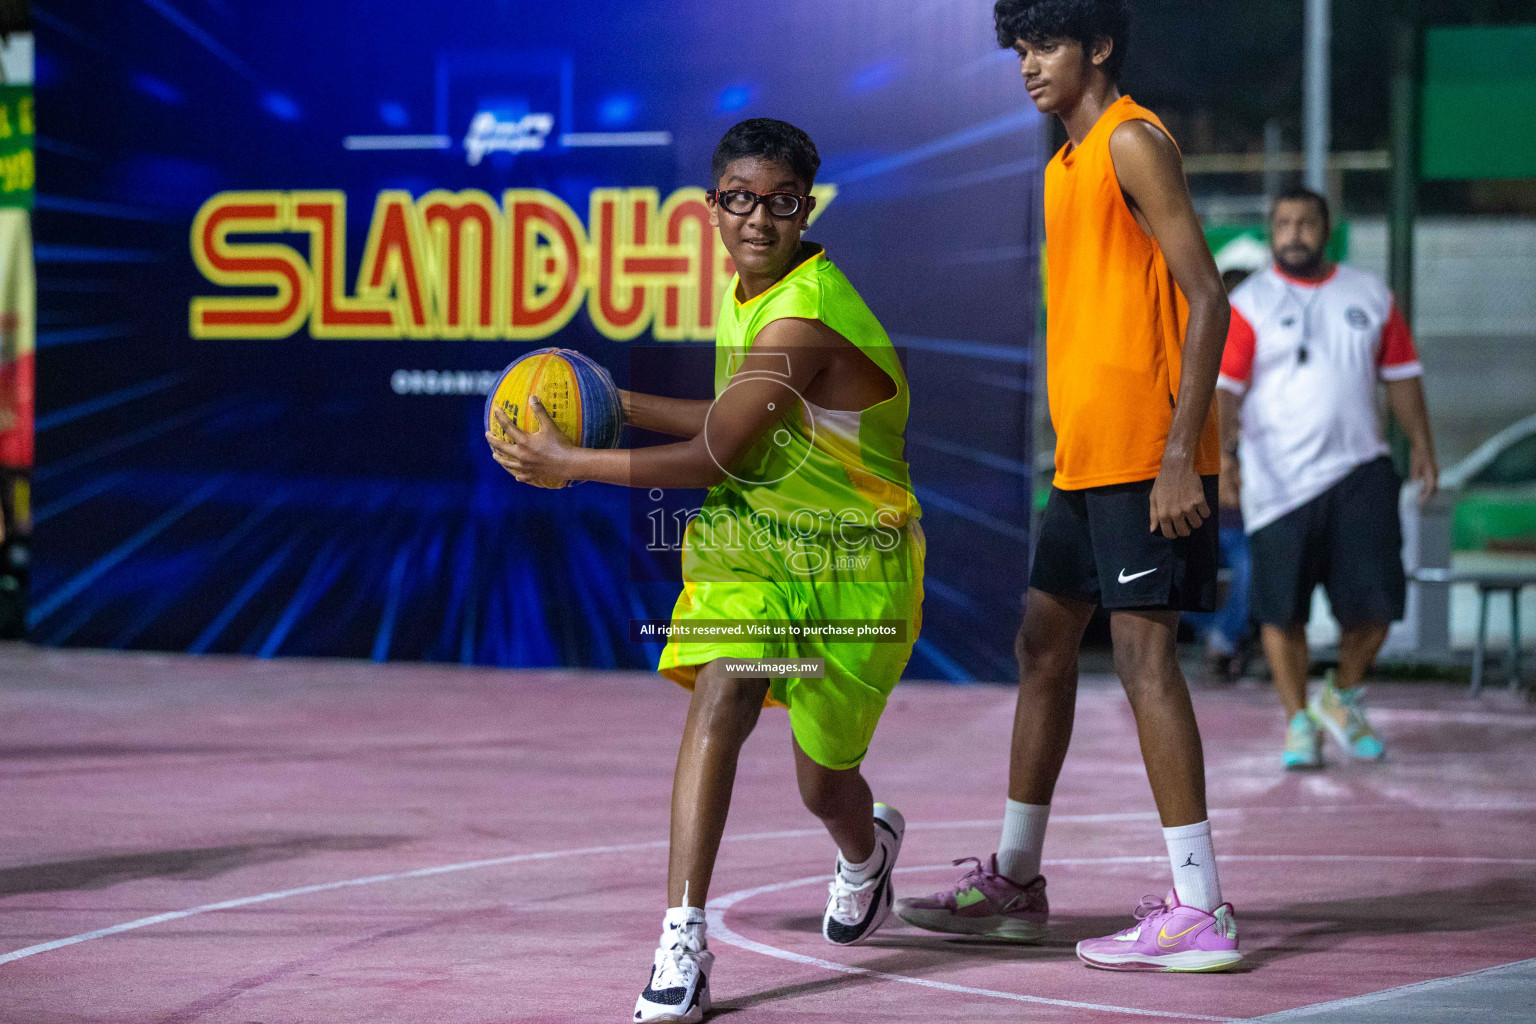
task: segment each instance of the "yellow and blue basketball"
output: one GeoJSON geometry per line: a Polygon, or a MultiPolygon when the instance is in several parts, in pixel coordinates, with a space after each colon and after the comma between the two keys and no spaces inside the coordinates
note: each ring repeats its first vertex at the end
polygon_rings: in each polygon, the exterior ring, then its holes
{"type": "Polygon", "coordinates": [[[553,421],[574,443],[586,448],[617,448],[621,443],[623,420],[619,392],[608,370],[574,349],[546,348],[527,353],[508,365],[487,398],[484,413],[486,429],[496,437],[504,436],[491,411],[500,407],[515,426],[527,432],[539,429],[528,400],[536,395],[553,421]]]}

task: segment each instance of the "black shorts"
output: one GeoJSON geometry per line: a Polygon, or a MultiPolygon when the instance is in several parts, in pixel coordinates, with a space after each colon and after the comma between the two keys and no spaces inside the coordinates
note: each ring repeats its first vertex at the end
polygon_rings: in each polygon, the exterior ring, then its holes
{"type": "Polygon", "coordinates": [[[1403,618],[1407,587],[1401,558],[1402,538],[1398,506],[1402,481],[1386,456],[1359,466],[1321,495],[1250,535],[1252,615],[1263,623],[1287,629],[1308,622],[1313,589],[1320,584],[1325,587],[1334,616],[1342,626],[1385,624],[1403,618]]]}
{"type": "Polygon", "coordinates": [[[1169,539],[1149,529],[1151,480],[1070,491],[1052,488],[1040,526],[1029,586],[1051,594],[1095,604],[1111,610],[1169,610],[1205,612],[1215,611],[1219,562],[1218,477],[1201,477],[1211,514],[1189,537],[1169,539]]]}

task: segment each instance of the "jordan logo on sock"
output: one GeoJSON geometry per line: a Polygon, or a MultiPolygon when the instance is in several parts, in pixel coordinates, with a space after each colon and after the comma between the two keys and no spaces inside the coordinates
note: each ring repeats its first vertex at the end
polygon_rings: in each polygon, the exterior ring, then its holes
{"type": "Polygon", "coordinates": [[[1186,861],[1186,863],[1180,866],[1181,868],[1188,867],[1200,867],[1200,865],[1194,862],[1192,852],[1190,852],[1186,861]]]}

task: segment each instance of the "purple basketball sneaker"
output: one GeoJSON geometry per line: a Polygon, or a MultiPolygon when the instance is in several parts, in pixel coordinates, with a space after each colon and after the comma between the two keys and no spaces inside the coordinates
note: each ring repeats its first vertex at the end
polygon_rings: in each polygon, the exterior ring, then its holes
{"type": "Polygon", "coordinates": [[[960,880],[948,889],[923,898],[904,898],[897,901],[896,912],[906,922],[920,928],[944,933],[980,935],[1022,942],[1038,942],[1045,937],[1048,908],[1043,875],[1022,886],[998,872],[995,853],[984,866],[978,858],[964,858],[954,862],[957,866],[969,863],[975,865],[960,880]]]}
{"type": "Polygon", "coordinates": [[[1211,913],[1180,904],[1171,890],[1163,901],[1146,895],[1135,910],[1136,925],[1108,937],[1084,940],[1077,944],[1077,955],[1088,966],[1111,970],[1175,972],[1195,973],[1227,970],[1241,961],[1234,910],[1230,903],[1224,903],[1211,913]]]}

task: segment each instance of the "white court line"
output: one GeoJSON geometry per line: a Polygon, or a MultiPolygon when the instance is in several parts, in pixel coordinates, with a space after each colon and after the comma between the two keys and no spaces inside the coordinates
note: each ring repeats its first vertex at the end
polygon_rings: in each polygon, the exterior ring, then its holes
{"type": "MultiPolygon", "coordinates": [[[[1536,866],[1536,858],[1500,858],[1448,856],[1322,854],[1305,855],[1288,854],[1218,854],[1219,863],[1370,862],[1536,866]]],[[[1107,864],[1163,863],[1168,859],[1165,855],[1050,859],[1042,862],[1045,866],[1077,866],[1107,864]]],[[[918,868],[900,870],[928,870],[918,868]]]]}
{"type": "Polygon", "coordinates": [[[1247,1019],[1245,1024],[1276,1024],[1303,1019],[1334,1010],[1384,1001],[1407,995],[1450,987],[1507,971],[1536,965],[1536,959],[1527,959],[1467,973],[1414,983],[1363,995],[1324,1002],[1247,1019]]]}
{"type": "MultiPolygon", "coordinates": [[[[565,857],[622,853],[667,848],[668,840],[653,841],[521,854],[309,885],[233,899],[145,917],[0,954],[0,965],[73,945],[207,913],[238,908],[294,897],[341,889],[565,857]]],[[[1372,861],[1382,860],[1430,863],[1536,864],[1536,860],[1484,858],[1454,858],[1327,855],[1227,855],[1223,861],[1259,861],[1294,862],[1299,860],[1372,861]]],[[[725,836],[723,842],[763,841],[824,835],[823,829],[816,828],[725,836]]],[[[961,821],[909,823],[908,831],[998,826],[996,818],[961,821]]],[[[1159,863],[1163,856],[1053,860],[1046,863],[1060,867],[1101,863],[1159,863]]],[[[1059,815],[1055,821],[1098,822],[1157,816],[1151,814],[1059,815]]],[[[1317,808],[1296,807],[1272,809],[1292,813],[1304,813],[1317,808]]],[[[1261,809],[1240,809],[1243,814],[1261,809]]],[[[1368,809],[1370,805],[1359,805],[1354,809],[1368,809]]],[[[1230,811],[1212,811],[1217,814],[1234,813],[1230,811]]]]}
{"type": "MultiPolygon", "coordinates": [[[[742,890],[710,900],[706,909],[710,934],[726,944],[775,958],[838,972],[867,976],[951,992],[1014,1001],[1155,1017],[1224,1022],[1235,1019],[1167,1011],[1158,1011],[1061,1000],[957,985],[850,965],[789,951],[740,936],[725,923],[725,912],[737,904],[752,897],[806,885],[826,882],[826,874],[742,890]]],[[[1322,855],[1221,855],[1221,862],[1292,863],[1296,862],[1379,861],[1422,863],[1460,863],[1536,865],[1536,858],[1496,858],[1322,855]]],[[[1051,859],[1042,863],[1048,867],[1120,864],[1165,863],[1165,856],[1110,857],[1051,859]]],[[[954,870],[950,864],[897,868],[893,874],[954,870]]],[[[1378,992],[1369,995],[1317,1005],[1331,1007],[1391,997],[1378,992]]],[[[1439,979],[1384,991],[1391,993],[1454,981],[1459,979],[1439,979]]],[[[1256,1020],[1288,1019],[1267,1016],[1256,1020]]]]}
{"type": "MultiPolygon", "coordinates": [[[[965,986],[845,964],[785,950],[752,940],[738,934],[725,923],[725,912],[736,904],[759,895],[810,884],[826,884],[827,874],[820,875],[743,890],[712,899],[706,909],[710,937],[745,950],[788,961],[827,970],[923,987],[956,994],[988,997],[1002,1000],[1077,1009],[1171,1019],[1219,1022],[1230,1022],[1233,1018],[1141,1009],[1036,996],[965,986]]],[[[892,873],[952,870],[951,864],[898,869],[892,873]]]]}
{"type": "MultiPolygon", "coordinates": [[[[79,943],[216,911],[233,909],[298,896],[340,889],[563,857],[634,852],[649,849],[665,849],[669,843],[668,839],[626,844],[521,854],[316,884],[233,899],[150,916],[0,954],[0,965],[79,943]]],[[[725,837],[724,842],[757,841],[793,838],[825,834],[822,828],[748,834],[725,837]]],[[[934,827],[941,823],[929,823],[934,827]]]]}
{"type": "MultiPolygon", "coordinates": [[[[568,856],[611,854],[667,847],[667,840],[515,855],[323,883],[243,897],[145,917],[0,954],[0,965],[68,946],[202,914],[339,889],[568,856]]],[[[1123,813],[1054,816],[1056,823],[1086,823],[1157,819],[1156,812],[1131,812],[1123,813]]],[[[1253,813],[1308,813],[1324,810],[1369,810],[1373,805],[1337,806],[1221,809],[1210,812],[1214,815],[1253,813]]],[[[758,841],[823,836],[823,829],[813,828],[726,836],[724,842],[758,841]]],[[[997,819],[978,819],[961,821],[908,823],[907,831],[992,827],[1000,825],[997,819]]],[[[1052,861],[1063,866],[1085,863],[1157,863],[1162,857],[1127,857],[1080,861],[1052,861]]],[[[1452,858],[1451,863],[1523,863],[1527,862],[1452,858]]],[[[1438,808],[1445,811],[1475,809],[1464,805],[1438,808]]],[[[1263,857],[1223,856],[1223,860],[1259,859],[1263,857]]],[[[1298,859],[1290,856],[1277,856],[1269,859],[1282,861],[1298,859]]],[[[1340,855],[1337,860],[1368,859],[1340,855]]]]}
{"type": "Polygon", "coordinates": [[[540,852],[426,868],[311,885],[234,899],[151,916],[35,945],[0,955],[0,965],[75,944],[215,911],[231,909],[297,896],[345,888],[510,864],[569,856],[596,855],[667,847],[668,840],[563,851],[540,852]]]}
{"type": "Polygon", "coordinates": [[[1445,724],[1505,726],[1515,728],[1536,728],[1536,714],[1505,713],[1478,711],[1459,712],[1424,709],[1395,709],[1372,706],[1371,717],[1389,723],[1418,724],[1445,724]]]}
{"type": "MultiPolygon", "coordinates": [[[[1293,806],[1263,806],[1232,808],[1211,808],[1208,812],[1212,819],[1249,816],[1298,816],[1314,814],[1389,812],[1462,813],[1507,813],[1536,812],[1536,802],[1488,802],[1466,801],[1446,803],[1394,800],[1381,803],[1334,803],[1293,806]]],[[[1156,811],[1138,812],[1112,812],[1092,814],[1053,814],[1049,820],[1054,823],[1108,823],[1160,820],[1156,811]]],[[[990,827],[1001,827],[1001,818],[957,821],[910,823],[907,830],[990,827]]],[[[803,834],[822,835],[822,829],[808,829],[803,834]]]]}

